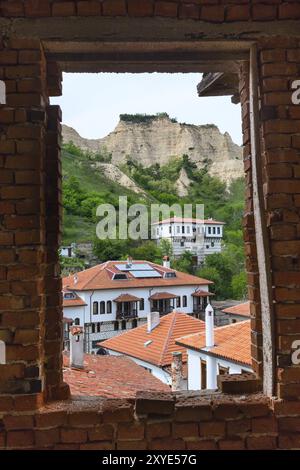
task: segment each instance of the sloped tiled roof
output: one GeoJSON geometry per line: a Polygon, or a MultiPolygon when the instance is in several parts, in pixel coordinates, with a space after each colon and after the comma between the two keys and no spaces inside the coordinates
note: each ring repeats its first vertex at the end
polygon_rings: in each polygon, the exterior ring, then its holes
{"type": "Polygon", "coordinates": [[[221,311],[224,313],[233,314],[242,316],[249,317],[250,315],[250,301],[243,303],[230,307],[227,308],[221,311]]]}
{"type": "Polygon", "coordinates": [[[77,273],[76,276],[71,275],[63,279],[63,288],[77,291],[86,290],[119,289],[150,287],[162,287],[182,285],[192,285],[196,286],[213,284],[213,282],[196,276],[171,269],[151,262],[138,260],[132,262],[135,264],[148,264],[156,271],[163,275],[165,272],[176,272],[176,277],[168,278],[159,277],[153,278],[135,278],[130,272],[126,272],[128,278],[119,280],[113,279],[113,275],[121,272],[116,266],[124,264],[124,266],[128,263],[125,261],[109,261],[77,273]]]}
{"type": "Polygon", "coordinates": [[[206,324],[202,321],[178,311],[174,311],[160,319],[160,324],[149,333],[147,331],[147,324],[143,325],[117,336],[101,342],[101,347],[115,351],[125,355],[133,357],[150,363],[159,367],[163,367],[171,364],[172,360],[172,352],[179,351],[183,353],[183,362],[187,362],[187,356],[185,347],[179,346],[175,344],[175,340],[179,337],[189,334],[203,331],[206,324]],[[152,342],[145,346],[149,341],[152,342]]]}
{"type": "MultiPolygon", "coordinates": [[[[235,362],[251,366],[251,349],[250,326],[250,321],[243,321],[221,327],[214,328],[214,338],[215,346],[207,350],[209,354],[235,362]]],[[[205,347],[205,332],[194,334],[187,336],[178,338],[176,342],[180,345],[197,351],[206,352],[205,347]]]]}
{"type": "Polygon", "coordinates": [[[87,305],[82,298],[81,298],[75,293],[72,294],[75,295],[75,298],[71,299],[65,299],[63,296],[63,308],[68,307],[78,307],[85,306],[87,305]]]}
{"type": "Polygon", "coordinates": [[[165,292],[157,292],[159,293],[155,293],[148,298],[151,300],[158,300],[169,299],[173,299],[177,297],[176,295],[171,293],[165,292]]]}
{"type": "Polygon", "coordinates": [[[72,395],[99,396],[109,398],[135,398],[137,391],[170,391],[169,387],[140,366],[136,364],[133,360],[123,357],[92,355],[86,354],[84,357],[84,369],[71,369],[68,365],[69,359],[66,353],[63,357],[64,361],[63,376],[65,382],[69,384],[72,395]]]}
{"type": "Polygon", "coordinates": [[[113,300],[118,303],[121,302],[135,302],[141,300],[141,299],[133,295],[129,294],[122,294],[113,300]]]}

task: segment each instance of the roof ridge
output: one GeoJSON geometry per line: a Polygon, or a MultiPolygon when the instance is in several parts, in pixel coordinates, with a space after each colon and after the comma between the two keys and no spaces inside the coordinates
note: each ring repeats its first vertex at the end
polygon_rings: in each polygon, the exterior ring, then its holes
{"type": "Polygon", "coordinates": [[[173,332],[174,326],[176,322],[176,318],[178,313],[175,311],[173,311],[170,315],[174,314],[173,315],[173,316],[169,330],[163,347],[162,350],[160,361],[160,365],[163,365],[163,358],[166,353],[168,348],[168,344],[173,332]]]}
{"type": "MultiPolygon", "coordinates": [[[[84,283],[81,289],[82,291],[82,288],[86,287],[89,283],[93,281],[99,273],[99,271],[102,271],[106,268],[105,267],[108,263],[108,261],[105,262],[95,266],[96,267],[94,268],[99,267],[99,270],[97,270],[97,271],[94,276],[93,276],[87,280],[85,284],[84,283]]],[[[93,268],[88,268],[91,269],[93,268]]],[[[83,270],[82,272],[84,272],[83,270]]]]}

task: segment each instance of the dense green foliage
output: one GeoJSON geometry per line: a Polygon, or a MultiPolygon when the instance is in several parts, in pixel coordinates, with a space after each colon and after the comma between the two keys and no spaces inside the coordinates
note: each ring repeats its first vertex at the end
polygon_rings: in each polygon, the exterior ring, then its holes
{"type": "MultiPolygon", "coordinates": [[[[144,114],[138,114],[140,113],[134,114],[121,114],[120,117],[120,121],[124,121],[125,122],[141,124],[145,123],[149,123],[156,119],[161,118],[169,118],[169,116],[167,113],[163,112],[164,113],[158,113],[154,115],[144,114]]],[[[171,122],[177,122],[177,118],[173,118],[172,117],[171,122]]]]}
{"type": "MultiPolygon", "coordinates": [[[[178,204],[205,204],[205,218],[211,217],[225,222],[224,239],[224,247],[222,253],[208,256],[203,267],[195,271],[197,275],[214,281],[214,289],[218,298],[244,298],[246,294],[246,283],[243,238],[242,237],[242,220],[244,204],[244,181],[238,178],[227,189],[225,183],[209,175],[206,169],[198,169],[188,156],[173,157],[167,165],[155,165],[145,168],[129,157],[120,168],[144,190],[146,196],[139,195],[107,179],[97,168],[96,161],[103,162],[107,157],[80,150],[72,142],[63,147],[63,190],[64,224],[63,239],[64,243],[93,241],[95,254],[100,261],[111,259],[124,259],[129,255],[136,259],[143,259],[160,263],[163,255],[172,256],[172,251],[167,241],[158,247],[154,241],[114,240],[97,240],[95,231],[97,222],[96,209],[99,204],[110,203],[118,210],[119,196],[128,196],[128,206],[138,203],[149,205],[153,203],[178,204]],[[183,167],[191,180],[188,197],[179,197],[176,193],[175,183],[183,167]]],[[[185,252],[180,259],[171,261],[174,268],[186,272],[195,273],[191,253],[185,252]]]]}

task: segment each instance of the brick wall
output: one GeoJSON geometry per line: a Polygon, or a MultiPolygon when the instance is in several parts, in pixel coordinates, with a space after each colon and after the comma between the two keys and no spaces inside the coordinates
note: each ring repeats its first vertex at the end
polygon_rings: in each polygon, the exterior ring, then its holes
{"type": "Polygon", "coordinates": [[[216,23],[245,21],[249,20],[256,21],[300,19],[300,6],[298,1],[270,0],[255,0],[251,2],[240,0],[142,0],[82,0],[75,1],[69,0],[65,1],[57,0],[1,0],[0,5],[0,13],[5,17],[47,17],[52,16],[57,17],[80,16],[112,16],[147,17],[155,16],[199,20],[216,23]]]}
{"type": "MultiPolygon", "coordinates": [[[[7,104],[0,107],[0,337],[7,345],[7,365],[0,365],[0,448],[42,448],[151,449],[300,448],[300,373],[300,367],[291,364],[291,343],[300,337],[300,265],[299,261],[300,225],[299,106],[291,104],[291,81],[300,78],[299,40],[279,37],[258,40],[260,132],[263,162],[264,195],[272,273],[276,342],[275,346],[277,399],[273,401],[256,394],[241,398],[228,395],[176,396],[140,395],[136,401],[109,400],[97,401],[74,400],[45,405],[46,401],[68,398],[68,387],[62,383],[61,362],[61,285],[57,253],[59,243],[61,210],[60,177],[60,109],[49,105],[48,96],[61,94],[61,72],[55,62],[46,63],[44,52],[39,40],[3,36],[0,43],[0,80],[4,80],[7,88],[7,104]]],[[[282,2],[278,0],[262,2],[227,1],[195,0],[190,2],[117,0],[95,1],[68,1],[9,0],[0,2],[0,12],[4,17],[92,15],[167,16],[200,19],[213,23],[244,20],[298,19],[300,14],[299,2],[282,2]]],[[[240,91],[242,107],[245,170],[247,185],[244,223],[249,293],[251,301],[252,351],[254,371],[262,377],[262,333],[253,205],[249,116],[248,70],[245,64],[240,71],[240,91]]]]}

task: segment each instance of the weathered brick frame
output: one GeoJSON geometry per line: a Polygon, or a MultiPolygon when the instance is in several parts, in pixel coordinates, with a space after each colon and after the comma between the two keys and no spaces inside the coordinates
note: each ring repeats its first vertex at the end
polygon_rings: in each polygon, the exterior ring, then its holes
{"type": "MultiPolygon", "coordinates": [[[[300,368],[291,364],[291,344],[300,334],[298,306],[299,305],[299,108],[291,103],[291,81],[300,77],[299,37],[287,37],[287,33],[293,34],[293,25],[279,27],[276,22],[275,31],[281,31],[281,36],[270,38],[261,33],[253,40],[254,32],[249,33],[248,42],[255,42],[257,69],[256,122],[260,148],[260,209],[264,209],[265,265],[269,266],[271,287],[267,294],[272,298],[267,302],[261,302],[257,248],[257,215],[254,218],[249,81],[246,61],[240,67],[241,96],[246,180],[245,243],[251,312],[253,370],[262,378],[263,372],[263,324],[261,303],[273,324],[272,358],[274,358],[270,380],[264,383],[264,389],[269,396],[251,393],[247,398],[216,394],[140,395],[135,402],[116,400],[78,400],[45,404],[51,400],[68,398],[68,388],[61,381],[61,291],[57,248],[59,243],[61,198],[60,194],[60,109],[49,105],[48,95],[59,94],[62,89],[58,64],[65,56],[65,68],[71,70],[78,59],[70,52],[70,38],[74,31],[66,32],[70,56],[61,48],[60,52],[50,50],[44,23],[18,21],[0,24],[7,29],[0,42],[0,78],[6,82],[7,104],[0,107],[1,140],[0,140],[0,187],[1,233],[0,233],[0,334],[7,344],[7,365],[0,367],[0,411],[4,427],[0,427],[0,448],[169,448],[182,449],[218,448],[300,448],[300,368]]],[[[229,11],[246,15],[244,6],[215,2],[218,5],[198,6],[205,1],[181,5],[176,13],[194,16],[208,22],[202,27],[208,39],[215,39],[223,28],[225,38],[227,24],[211,26],[210,21],[223,21],[229,11]]],[[[166,29],[158,33],[171,43],[186,30],[185,43],[199,42],[194,21],[174,29],[166,21],[166,29]]],[[[151,69],[156,62],[162,70],[174,71],[180,69],[185,50],[181,51],[173,68],[170,62],[164,63],[165,52],[156,59],[153,55],[149,64],[130,63],[131,70],[151,69]]],[[[67,16],[84,7],[97,8],[100,2],[51,2],[52,13],[67,16]]],[[[150,16],[151,4],[174,11],[169,2],[136,2],[135,14],[131,13],[134,1],[126,2],[125,15],[150,16]]],[[[17,10],[2,10],[2,15],[21,17],[25,13],[23,2],[1,2],[17,10]]],[[[50,1],[31,2],[33,10],[38,6],[36,15],[46,17],[50,1]]],[[[277,2],[261,11],[281,15],[293,10],[279,7],[277,2]]],[[[107,70],[120,70],[120,64],[112,56],[106,59],[107,70]]],[[[148,44],[153,33],[153,46],[157,41],[147,19],[143,20],[148,44]]],[[[56,35],[67,19],[55,19],[56,35]]],[[[215,65],[210,62],[206,68],[203,56],[199,70],[208,70],[215,65]]],[[[125,2],[103,2],[120,9],[125,2]]],[[[120,30],[120,41],[126,41],[126,28],[120,30]]],[[[236,388],[229,382],[223,384],[228,392],[236,388]]],[[[242,25],[234,25],[229,29],[242,32],[242,25]]],[[[110,31],[112,20],[106,23],[103,30],[110,31]]],[[[254,21],[249,29],[260,29],[254,21]]],[[[125,59],[121,69],[129,69],[125,59]]],[[[172,53],[176,57],[178,41],[172,53]]],[[[85,62],[81,70],[89,70],[85,62]]],[[[259,10],[250,10],[256,16],[259,10]]],[[[245,387],[246,380],[238,386],[245,387]]]]}

